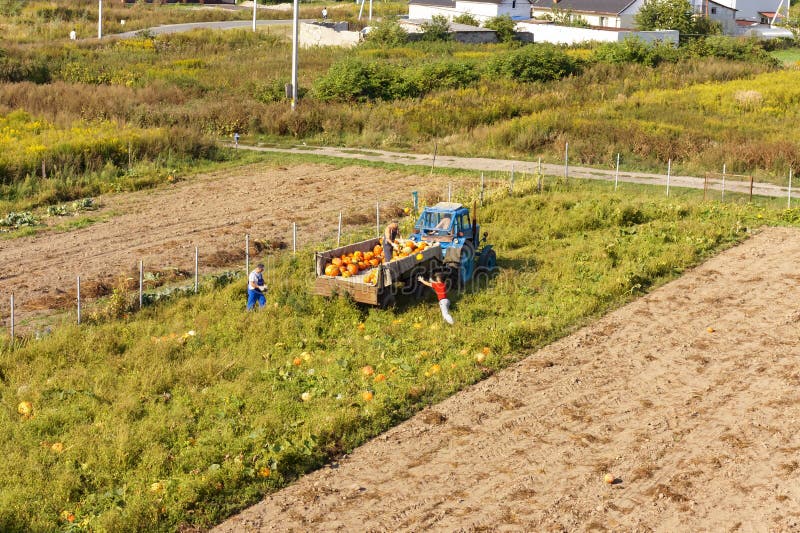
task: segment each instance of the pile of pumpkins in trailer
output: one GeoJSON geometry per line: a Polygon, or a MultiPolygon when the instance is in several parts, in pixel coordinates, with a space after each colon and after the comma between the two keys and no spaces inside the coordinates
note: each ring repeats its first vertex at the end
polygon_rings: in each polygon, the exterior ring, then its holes
{"type": "MultiPolygon", "coordinates": [[[[362,251],[358,250],[333,258],[325,265],[324,274],[333,277],[340,276],[344,278],[355,276],[360,273],[367,272],[363,280],[366,284],[377,284],[378,266],[385,262],[383,247],[377,243],[372,250],[362,251]]],[[[393,254],[392,260],[398,260],[420,252],[427,248],[428,244],[424,242],[417,243],[411,240],[400,241],[400,251],[393,254]]]]}

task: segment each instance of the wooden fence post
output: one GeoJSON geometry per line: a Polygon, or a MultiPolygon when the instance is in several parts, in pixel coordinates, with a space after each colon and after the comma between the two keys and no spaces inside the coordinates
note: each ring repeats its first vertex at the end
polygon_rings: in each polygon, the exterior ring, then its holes
{"type": "Polygon", "coordinates": [[[81,325],[81,289],[80,276],[77,276],[77,298],[76,296],[77,302],[77,324],[81,325]]]}
{"type": "Polygon", "coordinates": [[[140,260],[139,267],[139,309],[142,309],[143,305],[143,260],[140,260]]]}

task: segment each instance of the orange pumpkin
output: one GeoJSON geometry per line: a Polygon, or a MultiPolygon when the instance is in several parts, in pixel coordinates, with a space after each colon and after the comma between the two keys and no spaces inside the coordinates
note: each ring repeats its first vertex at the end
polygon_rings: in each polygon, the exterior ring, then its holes
{"type": "Polygon", "coordinates": [[[373,253],[377,255],[382,253],[382,247],[379,245],[375,245],[373,249],[373,253]]]}
{"type": "Polygon", "coordinates": [[[351,273],[347,270],[346,270],[341,274],[343,278],[347,278],[351,277],[351,273]]]}
{"type": "Polygon", "coordinates": [[[325,267],[325,275],[330,276],[338,276],[339,272],[337,267],[331,264],[330,264],[325,267]]]}
{"type": "Polygon", "coordinates": [[[369,263],[368,263],[364,261],[359,261],[358,264],[359,270],[365,270],[369,267],[369,263]]]}
{"type": "Polygon", "coordinates": [[[358,274],[359,270],[358,265],[354,263],[351,263],[347,265],[347,271],[351,274],[349,275],[354,275],[358,274]]]}
{"type": "Polygon", "coordinates": [[[364,255],[364,260],[367,261],[368,261],[374,258],[375,254],[371,251],[367,251],[364,255]]]}
{"type": "Polygon", "coordinates": [[[376,258],[373,258],[369,260],[369,264],[373,267],[377,267],[381,262],[381,260],[376,258]]]}
{"type": "Polygon", "coordinates": [[[332,264],[337,267],[342,265],[342,259],[338,257],[334,257],[331,261],[332,264]]]}
{"type": "Polygon", "coordinates": [[[355,251],[352,255],[352,256],[354,260],[359,261],[363,260],[364,255],[363,252],[359,251],[355,251]]]}

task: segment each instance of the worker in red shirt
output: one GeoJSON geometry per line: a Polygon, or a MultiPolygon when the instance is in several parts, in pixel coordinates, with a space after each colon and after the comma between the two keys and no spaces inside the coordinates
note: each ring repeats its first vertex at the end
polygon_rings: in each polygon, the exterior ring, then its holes
{"type": "Polygon", "coordinates": [[[444,282],[442,274],[437,273],[434,280],[427,281],[421,276],[418,277],[418,281],[424,285],[432,288],[438,297],[439,303],[443,318],[448,324],[452,325],[454,324],[454,320],[450,314],[449,309],[450,302],[446,293],[446,285],[444,282]]]}

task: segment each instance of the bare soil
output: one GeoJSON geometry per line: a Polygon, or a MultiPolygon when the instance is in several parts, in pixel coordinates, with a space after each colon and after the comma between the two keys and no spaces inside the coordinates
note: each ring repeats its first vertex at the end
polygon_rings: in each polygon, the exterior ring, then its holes
{"type": "Polygon", "coordinates": [[[680,278],[431,408],[359,448],[338,463],[311,474],[219,526],[215,531],[426,531],[430,530],[573,531],[800,531],[800,272],[800,230],[768,229],[680,278]],[[611,484],[604,483],[606,473],[617,479],[611,484]]]}
{"type": "Polygon", "coordinates": [[[382,217],[398,216],[401,205],[410,205],[412,189],[424,195],[446,192],[446,178],[417,175],[356,166],[337,168],[327,165],[305,164],[288,168],[263,165],[256,165],[206,174],[153,190],[104,196],[96,199],[103,207],[91,216],[104,221],[85,228],[62,233],[47,231],[34,236],[0,241],[0,295],[0,315],[4,326],[8,324],[10,292],[16,295],[16,322],[25,325],[25,320],[50,310],[75,306],[76,276],[81,276],[83,298],[105,295],[123,278],[138,278],[138,261],[143,260],[146,271],[194,272],[194,246],[199,247],[201,272],[225,266],[244,265],[245,233],[251,236],[251,255],[254,259],[267,249],[292,247],[292,222],[298,223],[298,247],[336,237],[339,211],[343,212],[345,231],[361,224],[374,224],[376,203],[380,200],[382,217]]]}

